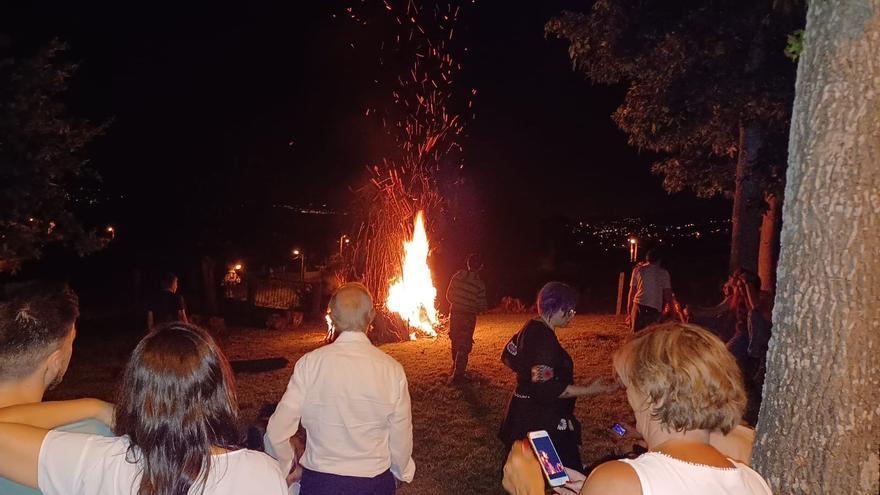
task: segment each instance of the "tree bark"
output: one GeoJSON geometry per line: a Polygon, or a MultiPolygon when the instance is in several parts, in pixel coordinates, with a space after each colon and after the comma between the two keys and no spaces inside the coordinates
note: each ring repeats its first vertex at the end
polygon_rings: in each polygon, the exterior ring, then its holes
{"type": "Polygon", "coordinates": [[[761,280],[761,291],[772,293],[775,289],[776,283],[776,270],[779,248],[779,239],[781,227],[782,201],[776,194],[768,194],[766,198],[767,208],[763,215],[760,233],[760,244],[758,258],[758,274],[761,280]]]}
{"type": "Polygon", "coordinates": [[[732,232],[730,262],[730,273],[739,268],[744,268],[756,273],[758,266],[759,240],[762,214],[764,210],[760,173],[758,169],[758,155],[763,139],[760,128],[750,124],[740,124],[739,150],[736,168],[736,175],[732,219],[732,232]]]}
{"type": "Polygon", "coordinates": [[[753,458],[754,467],[766,478],[775,494],[855,494],[876,495],[880,490],[880,420],[880,243],[880,53],[880,0],[829,0],[809,2],[805,42],[798,69],[789,151],[773,335],[769,349],[764,394],[753,458]]]}

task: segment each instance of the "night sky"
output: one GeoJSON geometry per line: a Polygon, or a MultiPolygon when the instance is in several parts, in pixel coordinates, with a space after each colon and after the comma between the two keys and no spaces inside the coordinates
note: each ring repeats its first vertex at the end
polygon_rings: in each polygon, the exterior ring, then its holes
{"type": "MultiPolygon", "coordinates": [[[[364,109],[389,91],[372,83],[377,68],[376,47],[382,35],[376,26],[360,26],[341,16],[351,1],[202,3],[60,2],[6,2],[0,11],[0,32],[9,36],[13,53],[28,53],[55,36],[70,44],[70,56],[81,63],[69,93],[70,111],[98,121],[113,118],[109,132],[92,147],[93,164],[103,176],[103,215],[118,225],[132,246],[152,242],[159,247],[207,230],[232,236],[247,229],[260,230],[259,221],[279,222],[268,214],[255,221],[252,211],[266,211],[273,204],[324,204],[343,210],[367,163],[376,162],[388,140],[376,122],[364,117],[364,109]]],[[[472,183],[489,236],[512,238],[511,229],[532,229],[548,218],[639,216],[676,221],[729,215],[729,202],[698,200],[689,193],[668,196],[648,169],[654,157],[631,148],[609,117],[622,100],[623,88],[594,86],[572,71],[565,41],[544,38],[543,23],[563,9],[586,10],[591,2],[517,2],[480,0],[462,14],[458,41],[469,50],[457,56],[463,65],[461,89],[477,88],[476,119],[468,122],[464,144],[465,174],[472,183]]],[[[308,235],[294,220],[288,229],[299,237],[308,235]]],[[[337,236],[330,230],[312,236],[337,236]]]]}

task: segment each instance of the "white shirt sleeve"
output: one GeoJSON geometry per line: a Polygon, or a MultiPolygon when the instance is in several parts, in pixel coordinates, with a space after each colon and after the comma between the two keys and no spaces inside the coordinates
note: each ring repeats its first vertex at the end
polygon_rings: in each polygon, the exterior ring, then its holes
{"type": "Polygon", "coordinates": [[[415,464],[412,458],[413,442],[413,431],[411,409],[411,401],[407,380],[404,374],[399,384],[399,398],[396,404],[390,420],[390,439],[391,463],[390,469],[393,475],[398,479],[405,482],[411,482],[415,473],[415,464]]]}
{"type": "Polygon", "coordinates": [[[66,495],[83,493],[84,485],[83,480],[89,470],[99,463],[104,451],[110,449],[115,438],[106,438],[96,435],[65,432],[54,430],[48,432],[44,439],[40,450],[38,466],[38,486],[44,495],[62,494],[66,495]]]}
{"type": "Polygon", "coordinates": [[[291,470],[294,460],[294,452],[289,440],[296,432],[299,426],[302,413],[302,408],[305,395],[304,377],[306,356],[297,362],[285,392],[269,420],[264,441],[266,452],[278,460],[282,473],[286,476],[291,470]]]}

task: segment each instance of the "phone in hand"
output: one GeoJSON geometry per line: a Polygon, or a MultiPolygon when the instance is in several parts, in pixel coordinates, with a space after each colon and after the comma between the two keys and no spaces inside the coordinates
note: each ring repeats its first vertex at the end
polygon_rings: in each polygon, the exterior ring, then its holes
{"type": "Polygon", "coordinates": [[[554,487],[563,485],[570,480],[561,461],[561,460],[549,436],[548,432],[544,430],[528,432],[528,439],[538,459],[545,477],[550,485],[554,487]]]}
{"type": "Polygon", "coordinates": [[[611,428],[612,431],[618,435],[618,436],[623,437],[625,436],[627,432],[626,428],[619,423],[615,423],[611,428]]]}

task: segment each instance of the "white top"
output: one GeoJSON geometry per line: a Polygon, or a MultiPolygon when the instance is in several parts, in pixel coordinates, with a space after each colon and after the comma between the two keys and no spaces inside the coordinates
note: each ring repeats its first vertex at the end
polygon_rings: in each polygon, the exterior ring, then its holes
{"type": "MultiPolygon", "coordinates": [[[[126,453],[130,444],[128,437],[104,437],[88,434],[51,431],[46,435],[40,450],[38,468],[38,487],[46,495],[60,494],[69,495],[109,495],[136,494],[140,483],[140,465],[126,461],[126,453]]],[[[229,495],[247,493],[286,495],[288,491],[286,483],[275,461],[263,453],[243,449],[212,456],[210,469],[204,491],[205,495],[229,495]]]]}
{"type": "Polygon", "coordinates": [[[671,288],[670,276],[668,271],[656,264],[644,263],[636,266],[633,270],[630,285],[634,288],[635,292],[633,300],[634,304],[638,304],[651,307],[660,311],[663,307],[663,290],[671,288]]]}
{"type": "MultiPolygon", "coordinates": [[[[89,419],[64,425],[55,429],[60,431],[93,434],[109,437],[114,435],[108,426],[95,419],[89,419]]],[[[0,478],[0,494],[5,495],[41,495],[39,490],[15,483],[5,478],[0,478]]]]}
{"type": "Polygon", "coordinates": [[[771,490],[759,474],[744,464],[731,460],[734,467],[722,468],[685,462],[658,452],[648,452],[635,459],[622,459],[621,461],[631,466],[637,474],[641,485],[643,495],[771,495],[771,490]]]}
{"type": "Polygon", "coordinates": [[[415,465],[411,457],[413,446],[411,405],[407,379],[403,367],[395,360],[372,345],[364,332],[345,331],[332,343],[308,353],[297,362],[287,388],[268,424],[265,439],[266,450],[278,459],[282,472],[289,472],[295,455],[288,441],[301,422],[309,434],[301,463],[306,468],[318,472],[349,476],[374,477],[389,469],[397,479],[408,482],[414,478],[415,465]]]}

